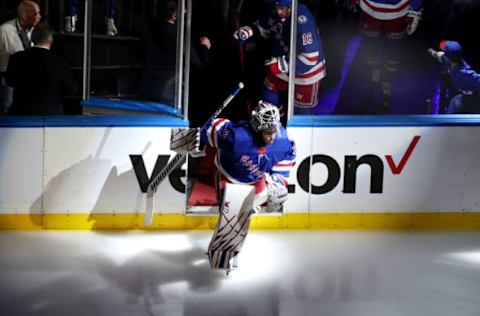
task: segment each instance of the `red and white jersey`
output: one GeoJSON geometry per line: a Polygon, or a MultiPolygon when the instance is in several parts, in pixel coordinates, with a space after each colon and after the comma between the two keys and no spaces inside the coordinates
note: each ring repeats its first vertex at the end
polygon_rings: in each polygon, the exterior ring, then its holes
{"type": "Polygon", "coordinates": [[[406,15],[411,7],[415,9],[421,6],[421,1],[417,0],[360,0],[360,6],[363,11],[369,15],[379,20],[391,20],[406,16],[406,15]]]}

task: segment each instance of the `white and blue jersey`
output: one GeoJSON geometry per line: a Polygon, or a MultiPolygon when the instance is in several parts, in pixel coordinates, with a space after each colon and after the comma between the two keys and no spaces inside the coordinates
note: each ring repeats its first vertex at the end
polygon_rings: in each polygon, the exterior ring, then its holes
{"type": "Polygon", "coordinates": [[[450,62],[449,58],[444,54],[440,59],[448,71],[451,83],[453,87],[461,92],[450,100],[447,113],[451,114],[458,113],[480,113],[480,74],[470,67],[466,60],[460,59],[458,63],[454,64],[450,62]]]}
{"type": "MultiPolygon", "coordinates": [[[[296,83],[303,85],[312,84],[325,77],[325,62],[323,49],[321,39],[313,16],[306,6],[298,4],[297,27],[296,50],[297,55],[296,64],[296,83]]],[[[290,46],[290,40],[291,18],[281,19],[276,13],[275,6],[272,6],[264,17],[256,22],[253,29],[256,34],[258,30],[260,37],[271,39],[272,44],[272,57],[279,57],[285,55],[289,56],[290,46]]],[[[283,80],[288,81],[288,74],[280,74],[279,77],[283,75],[283,80]]]]}
{"type": "Polygon", "coordinates": [[[278,173],[287,179],[295,161],[295,143],[288,138],[286,131],[283,127],[279,128],[276,138],[273,144],[266,145],[262,144],[261,136],[255,132],[253,130],[248,122],[242,122],[238,124],[234,124],[228,120],[223,118],[219,118],[210,122],[201,132],[201,141],[217,149],[217,153],[215,159],[215,163],[220,172],[232,183],[248,184],[252,184],[263,179],[265,173],[278,173]]]}
{"type": "Polygon", "coordinates": [[[480,74],[470,67],[468,63],[465,60],[461,59],[459,63],[455,65],[452,64],[446,55],[441,56],[441,62],[444,64],[448,71],[452,85],[466,95],[476,94],[480,94],[480,74]]]}

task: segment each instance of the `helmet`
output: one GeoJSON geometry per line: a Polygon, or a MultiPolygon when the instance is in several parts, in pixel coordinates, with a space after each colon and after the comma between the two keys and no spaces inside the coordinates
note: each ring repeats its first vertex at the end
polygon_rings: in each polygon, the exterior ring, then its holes
{"type": "Polygon", "coordinates": [[[291,7],[292,3],[292,0],[275,0],[275,6],[287,7],[291,7]]]}
{"type": "Polygon", "coordinates": [[[256,108],[252,111],[251,118],[250,122],[252,127],[256,132],[271,131],[276,131],[280,124],[280,117],[278,108],[272,104],[268,102],[260,100],[256,108]]]}
{"type": "Polygon", "coordinates": [[[445,40],[445,41],[440,42],[439,46],[441,50],[445,52],[446,56],[451,60],[453,61],[457,61],[461,59],[461,51],[462,49],[460,43],[459,43],[455,41],[449,41],[445,40]]]}

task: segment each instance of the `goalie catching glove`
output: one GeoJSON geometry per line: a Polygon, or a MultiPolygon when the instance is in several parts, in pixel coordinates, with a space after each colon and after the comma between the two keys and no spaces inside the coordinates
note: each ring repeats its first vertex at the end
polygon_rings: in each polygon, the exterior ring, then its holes
{"type": "Polygon", "coordinates": [[[201,149],[200,132],[200,128],[172,128],[171,132],[170,149],[178,153],[188,153],[195,157],[203,156],[205,154],[204,149],[204,145],[201,149]]]}
{"type": "Polygon", "coordinates": [[[280,211],[283,205],[288,198],[287,182],[281,175],[273,173],[275,174],[266,174],[267,191],[268,193],[267,207],[266,212],[276,212],[280,211]]]}

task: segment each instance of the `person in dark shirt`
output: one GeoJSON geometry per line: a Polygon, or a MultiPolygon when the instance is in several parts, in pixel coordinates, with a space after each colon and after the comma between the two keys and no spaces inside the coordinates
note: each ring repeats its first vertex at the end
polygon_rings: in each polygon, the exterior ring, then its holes
{"type": "Polygon", "coordinates": [[[36,28],[32,34],[32,40],[35,45],[29,50],[17,52],[11,56],[9,62],[5,76],[6,83],[14,89],[13,96],[13,102],[8,114],[13,115],[60,115],[64,114],[64,110],[62,102],[62,96],[74,93],[76,86],[71,70],[67,63],[49,51],[53,42],[53,30],[46,24],[41,24],[36,28]]]}
{"type": "Polygon", "coordinates": [[[41,17],[39,5],[36,2],[28,0],[22,0],[17,7],[17,18],[7,21],[0,25],[0,115],[7,113],[8,109],[11,105],[13,100],[13,89],[6,84],[4,77],[10,56],[19,51],[30,49],[32,47],[31,36],[33,29],[39,24],[41,17]]]}
{"type": "MultiPolygon", "coordinates": [[[[177,57],[177,12],[178,10],[176,1],[167,1],[161,8],[158,17],[148,22],[144,33],[145,39],[145,64],[143,72],[143,89],[142,93],[143,97],[149,100],[165,103],[171,105],[175,105],[175,85],[178,80],[176,71],[177,57]]],[[[212,46],[208,37],[202,36],[198,41],[194,41],[191,46],[190,67],[191,74],[196,77],[198,73],[202,73],[207,67],[209,60],[209,51],[212,46]]],[[[194,78],[190,81],[199,81],[194,78]]]]}

